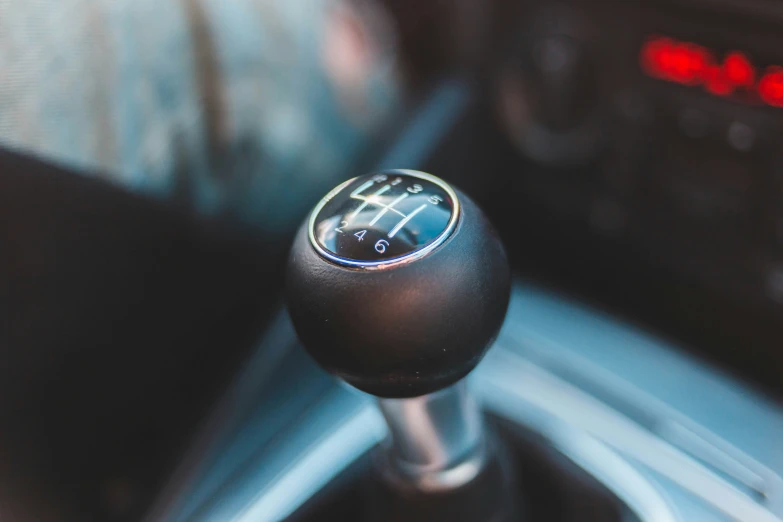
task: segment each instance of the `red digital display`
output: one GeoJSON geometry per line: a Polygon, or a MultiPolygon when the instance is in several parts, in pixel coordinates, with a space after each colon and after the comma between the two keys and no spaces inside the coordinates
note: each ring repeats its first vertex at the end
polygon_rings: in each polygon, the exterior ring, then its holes
{"type": "Polygon", "coordinates": [[[783,67],[772,65],[760,70],[753,64],[745,53],[735,50],[729,51],[722,57],[716,52],[704,46],[664,36],[652,36],[643,44],[640,56],[641,67],[647,74],[655,78],[688,86],[699,87],[712,94],[725,97],[731,96],[776,107],[783,107],[783,67]]]}

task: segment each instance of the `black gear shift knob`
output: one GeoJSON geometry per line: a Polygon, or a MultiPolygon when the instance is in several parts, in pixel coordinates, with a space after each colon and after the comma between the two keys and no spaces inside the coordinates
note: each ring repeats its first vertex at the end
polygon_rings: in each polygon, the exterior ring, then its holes
{"type": "Polygon", "coordinates": [[[322,367],[359,389],[383,398],[404,398],[424,395],[448,386],[463,378],[478,364],[502,324],[510,296],[510,271],[503,247],[491,224],[471,200],[434,176],[417,171],[393,170],[354,178],[337,187],[320,202],[298,232],[292,248],[287,275],[288,308],[296,331],[307,350],[322,367]]]}

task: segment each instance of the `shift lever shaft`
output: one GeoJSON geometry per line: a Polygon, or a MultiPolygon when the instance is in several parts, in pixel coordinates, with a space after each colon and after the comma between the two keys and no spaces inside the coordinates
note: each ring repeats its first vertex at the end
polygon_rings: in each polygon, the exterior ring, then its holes
{"type": "Polygon", "coordinates": [[[482,419],[475,401],[468,393],[464,380],[452,386],[425,396],[405,399],[379,399],[379,405],[390,429],[391,439],[388,468],[389,473],[396,474],[397,479],[407,481],[424,491],[434,491],[457,488],[473,480],[483,470],[486,454],[482,419]]]}
{"type": "Polygon", "coordinates": [[[487,513],[506,512],[497,455],[484,430],[480,412],[462,380],[482,359],[501,326],[509,300],[510,272],[504,249],[492,226],[471,199],[434,176],[417,171],[393,170],[351,179],[331,191],[315,208],[293,242],[287,277],[288,308],[295,328],[305,348],[323,368],[359,389],[377,396],[391,434],[382,456],[381,470],[389,487],[389,520],[404,512],[402,519],[449,515],[449,520],[488,520],[487,513]],[[493,504],[476,511],[484,501],[493,504]]]}

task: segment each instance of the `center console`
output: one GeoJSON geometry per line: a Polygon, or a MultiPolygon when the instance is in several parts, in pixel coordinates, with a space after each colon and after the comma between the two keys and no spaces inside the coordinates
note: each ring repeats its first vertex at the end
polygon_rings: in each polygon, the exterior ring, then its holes
{"type": "MultiPolygon", "coordinates": [[[[512,470],[488,498],[513,500],[511,509],[498,511],[497,520],[720,521],[773,522],[783,520],[783,457],[776,443],[783,431],[783,408],[748,382],[779,392],[781,274],[778,180],[783,55],[776,55],[781,20],[767,2],[642,2],[528,2],[498,7],[488,47],[492,49],[477,78],[441,82],[376,166],[385,177],[350,181],[326,198],[297,240],[295,259],[306,265],[295,279],[296,303],[280,316],[221,408],[220,430],[204,437],[194,465],[171,484],[174,501],[153,513],[168,520],[394,520],[429,515],[433,490],[421,487],[421,476],[438,477],[476,456],[477,440],[486,438],[512,470]],[[500,333],[487,352],[495,312],[484,315],[497,278],[467,287],[482,305],[463,315],[464,298],[448,286],[443,265],[415,284],[383,267],[403,261],[412,269],[449,243],[457,197],[432,178],[415,181],[384,170],[401,166],[426,169],[453,181],[484,209],[506,247],[514,275],[510,300],[500,333]],[[444,340],[438,317],[414,306],[411,316],[438,327],[386,330],[388,315],[371,296],[402,307],[430,296],[448,310],[456,336],[444,340]],[[350,220],[370,210],[364,226],[357,228],[350,220]],[[313,364],[306,352],[341,381],[330,378],[313,364]],[[357,271],[370,271],[374,276],[353,281],[357,271]],[[335,266],[348,268],[349,276],[337,278],[335,266]],[[425,424],[429,440],[415,429],[425,424]]],[[[463,488],[482,474],[478,471],[436,493],[448,495],[448,519],[468,520],[495,512],[478,502],[478,515],[470,511],[463,488]]]]}
{"type": "MultiPolygon", "coordinates": [[[[783,518],[783,460],[775,442],[783,429],[783,409],[741,383],[685,354],[675,345],[523,281],[514,282],[507,318],[496,343],[466,383],[486,413],[486,422],[507,445],[519,474],[517,485],[523,511],[549,520],[738,521],[777,521],[783,518]]],[[[234,408],[221,408],[224,431],[192,456],[204,464],[194,473],[180,475],[181,495],[151,519],[256,521],[340,519],[363,520],[374,484],[374,460],[388,431],[383,417],[371,397],[335,383],[316,367],[298,344],[291,322],[284,313],[278,319],[228,396],[234,408]]]]}

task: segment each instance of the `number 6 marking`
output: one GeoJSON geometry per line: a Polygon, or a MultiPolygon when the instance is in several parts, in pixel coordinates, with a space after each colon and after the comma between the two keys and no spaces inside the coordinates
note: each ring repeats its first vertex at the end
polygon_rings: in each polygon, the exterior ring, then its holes
{"type": "Polygon", "coordinates": [[[389,245],[388,241],[381,239],[376,242],[375,246],[375,250],[379,253],[383,254],[386,250],[386,249],[389,245]]]}

